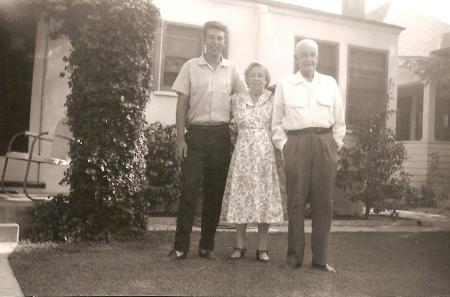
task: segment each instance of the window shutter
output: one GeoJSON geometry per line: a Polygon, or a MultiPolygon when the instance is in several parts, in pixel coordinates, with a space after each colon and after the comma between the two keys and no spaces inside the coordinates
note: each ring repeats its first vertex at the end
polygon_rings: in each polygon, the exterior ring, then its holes
{"type": "Polygon", "coordinates": [[[163,24],[160,24],[162,25],[155,30],[154,38],[152,46],[151,57],[152,67],[151,71],[152,79],[152,90],[157,92],[160,88],[160,73],[159,75],[161,64],[161,52],[162,34],[163,24]]]}

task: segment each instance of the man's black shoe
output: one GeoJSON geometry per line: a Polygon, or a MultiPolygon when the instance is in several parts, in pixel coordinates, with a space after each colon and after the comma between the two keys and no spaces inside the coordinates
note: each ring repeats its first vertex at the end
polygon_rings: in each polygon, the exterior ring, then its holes
{"type": "Polygon", "coordinates": [[[199,257],[201,257],[207,259],[216,259],[215,253],[211,250],[207,250],[199,249],[198,253],[199,257]]]}

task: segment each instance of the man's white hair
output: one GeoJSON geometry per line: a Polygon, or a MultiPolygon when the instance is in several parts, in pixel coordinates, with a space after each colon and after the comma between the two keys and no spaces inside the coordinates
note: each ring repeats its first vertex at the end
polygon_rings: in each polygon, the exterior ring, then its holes
{"type": "Polygon", "coordinates": [[[311,39],[304,39],[300,41],[296,44],[295,51],[296,56],[300,50],[301,49],[306,46],[312,47],[316,49],[317,53],[318,51],[318,43],[311,39]]]}

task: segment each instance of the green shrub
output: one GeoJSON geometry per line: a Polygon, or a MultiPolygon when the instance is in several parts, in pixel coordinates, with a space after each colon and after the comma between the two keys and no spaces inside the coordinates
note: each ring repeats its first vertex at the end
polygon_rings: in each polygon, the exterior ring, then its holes
{"type": "Polygon", "coordinates": [[[165,126],[158,122],[149,125],[146,131],[146,135],[148,147],[148,152],[146,156],[146,176],[147,180],[146,185],[145,195],[154,211],[158,204],[163,204],[178,201],[181,194],[181,167],[175,156],[176,134],[176,130],[175,125],[171,125],[165,126]]]}
{"type": "Polygon", "coordinates": [[[444,177],[440,170],[439,153],[430,153],[429,156],[431,161],[427,172],[425,184],[415,191],[414,195],[413,195],[407,200],[407,204],[412,207],[437,207],[440,205],[444,205],[448,200],[448,195],[445,190],[444,185],[444,177]]]}
{"type": "Polygon", "coordinates": [[[67,196],[60,194],[47,201],[35,202],[22,213],[19,220],[19,224],[21,228],[20,233],[21,239],[27,239],[38,242],[43,241],[63,241],[67,239],[67,235],[74,232],[73,225],[76,221],[72,219],[71,215],[70,202],[67,196]]]}
{"type": "Polygon", "coordinates": [[[366,208],[365,217],[367,218],[372,207],[378,209],[396,211],[410,190],[410,175],[403,169],[403,163],[407,157],[406,149],[402,143],[396,142],[394,131],[386,127],[386,121],[392,112],[388,110],[388,104],[391,98],[389,94],[386,97],[375,105],[368,109],[367,112],[361,115],[354,133],[356,140],[355,146],[349,148],[345,148],[341,151],[340,168],[337,179],[339,187],[345,190],[352,201],[363,201],[366,208]]]}
{"type": "Polygon", "coordinates": [[[144,132],[145,126],[145,107],[150,98],[151,86],[151,50],[155,30],[160,23],[159,12],[149,0],[106,0],[90,1],[68,0],[36,0],[41,6],[49,19],[54,20],[51,35],[54,38],[63,36],[69,38],[72,49],[69,56],[64,58],[67,63],[66,71],[69,75],[70,94],[66,97],[67,116],[75,139],[70,148],[71,163],[63,181],[71,186],[68,197],[59,196],[47,204],[38,204],[33,211],[37,220],[32,224],[41,225],[37,230],[42,230],[40,239],[107,240],[111,238],[120,239],[138,236],[145,230],[148,211],[148,204],[143,197],[142,192],[145,178],[145,157],[147,150],[144,132]],[[45,234],[44,229],[51,226],[51,231],[45,234]],[[59,209],[56,214],[52,208],[59,209]]]}

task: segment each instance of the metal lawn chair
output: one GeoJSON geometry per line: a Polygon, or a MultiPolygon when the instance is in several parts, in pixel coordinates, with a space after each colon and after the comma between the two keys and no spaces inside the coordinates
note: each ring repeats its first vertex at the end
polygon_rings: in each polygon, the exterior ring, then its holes
{"type": "Polygon", "coordinates": [[[8,160],[11,159],[26,161],[27,162],[23,184],[23,191],[27,198],[33,201],[42,199],[32,198],[27,190],[29,170],[30,170],[31,163],[42,163],[59,166],[67,166],[70,164],[70,160],[68,156],[69,150],[69,144],[72,139],[72,135],[70,128],[67,124],[67,118],[63,118],[57,125],[53,135],[49,135],[49,132],[44,132],[38,133],[27,131],[23,131],[16,134],[12,137],[9,143],[5,158],[1,181],[1,186],[3,191],[10,196],[14,196],[11,192],[7,191],[5,184],[5,178],[7,170],[8,160]],[[13,151],[12,147],[15,141],[20,136],[24,136],[33,139],[28,153],[13,151]],[[38,141],[45,141],[51,144],[50,156],[45,156],[34,152],[35,146],[38,141]]]}

